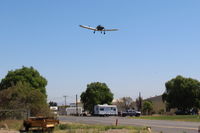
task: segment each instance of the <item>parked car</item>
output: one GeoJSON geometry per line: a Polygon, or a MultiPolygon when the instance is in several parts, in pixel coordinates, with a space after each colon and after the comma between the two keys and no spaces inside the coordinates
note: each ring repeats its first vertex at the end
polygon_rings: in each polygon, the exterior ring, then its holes
{"type": "Polygon", "coordinates": [[[177,115],[198,115],[198,109],[195,108],[191,108],[193,109],[182,111],[184,110],[178,110],[174,113],[177,115]]]}
{"type": "Polygon", "coordinates": [[[174,113],[177,115],[190,115],[190,112],[188,111],[178,110],[174,113]]]}
{"type": "Polygon", "coordinates": [[[140,111],[132,110],[128,110],[124,112],[122,112],[122,115],[123,117],[128,116],[136,116],[137,117],[141,115],[141,112],[140,111]]]}

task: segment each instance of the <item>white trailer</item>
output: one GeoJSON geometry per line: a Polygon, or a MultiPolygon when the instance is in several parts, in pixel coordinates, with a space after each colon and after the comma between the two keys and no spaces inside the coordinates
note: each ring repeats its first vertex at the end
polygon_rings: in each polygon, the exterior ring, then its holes
{"type": "Polygon", "coordinates": [[[117,106],[115,105],[109,105],[105,104],[103,105],[95,105],[94,108],[94,115],[103,116],[113,116],[118,115],[118,113],[117,106]]]}
{"type": "Polygon", "coordinates": [[[78,112],[78,115],[82,114],[82,107],[76,107],[78,108],[74,107],[69,107],[67,108],[66,109],[67,115],[76,115],[78,112]]]}

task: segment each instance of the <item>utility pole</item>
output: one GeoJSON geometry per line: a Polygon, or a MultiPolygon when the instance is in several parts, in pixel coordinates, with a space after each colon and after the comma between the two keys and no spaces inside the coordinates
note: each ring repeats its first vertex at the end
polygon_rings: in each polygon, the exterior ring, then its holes
{"type": "Polygon", "coordinates": [[[78,117],[78,98],[76,93],[76,114],[78,117]]]}
{"type": "Polygon", "coordinates": [[[66,96],[62,96],[65,98],[65,102],[64,109],[65,109],[64,113],[66,116],[66,97],[68,96],[64,95],[66,96]]]}
{"type": "Polygon", "coordinates": [[[64,96],[65,100],[65,109],[66,107],[66,97],[68,96],[64,96]]]}

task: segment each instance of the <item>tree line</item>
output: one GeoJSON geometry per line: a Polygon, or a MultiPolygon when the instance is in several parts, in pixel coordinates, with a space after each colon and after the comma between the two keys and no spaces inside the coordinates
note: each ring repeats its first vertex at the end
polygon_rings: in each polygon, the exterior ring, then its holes
{"type": "MultiPolygon", "coordinates": [[[[166,110],[168,111],[171,109],[176,109],[180,111],[187,112],[191,110],[193,110],[195,114],[197,114],[200,107],[200,83],[198,80],[190,78],[186,78],[182,76],[178,75],[178,76],[170,80],[165,83],[166,90],[165,91],[162,95],[162,99],[164,103],[165,103],[167,108],[166,110]]],[[[88,84],[86,90],[86,91],[81,94],[81,100],[84,106],[84,109],[90,112],[91,113],[93,113],[93,109],[94,105],[101,104],[111,104],[111,103],[113,99],[113,94],[105,83],[93,82],[95,83],[88,84]]],[[[134,109],[136,105],[136,109],[143,112],[143,114],[150,114],[153,109],[153,103],[150,101],[143,101],[142,97],[139,95],[140,96],[136,99],[135,106],[132,104],[134,103],[131,97],[124,97],[120,99],[117,100],[116,103],[119,109],[122,110],[134,109]]]]}
{"type": "MultiPolygon", "coordinates": [[[[44,115],[48,114],[48,108],[46,89],[47,81],[37,70],[32,67],[24,67],[14,70],[8,71],[7,75],[1,80],[0,85],[0,110],[7,109],[22,109],[29,110],[32,116],[39,115],[44,115]]],[[[166,104],[168,109],[175,108],[179,110],[186,111],[193,109],[199,110],[200,106],[200,83],[198,80],[190,78],[186,78],[182,76],[178,76],[166,82],[165,85],[166,89],[162,96],[163,101],[166,104]]],[[[97,82],[93,82],[88,84],[85,91],[81,93],[80,99],[83,104],[85,110],[93,114],[93,109],[94,105],[101,104],[111,104],[114,98],[114,94],[112,93],[110,88],[108,87],[106,83],[97,82]]],[[[152,109],[152,103],[149,101],[143,101],[143,100],[140,94],[135,103],[138,110],[149,113],[152,109]]],[[[118,107],[120,108],[128,109],[133,108],[133,101],[131,97],[123,97],[117,101],[118,107]]]]}

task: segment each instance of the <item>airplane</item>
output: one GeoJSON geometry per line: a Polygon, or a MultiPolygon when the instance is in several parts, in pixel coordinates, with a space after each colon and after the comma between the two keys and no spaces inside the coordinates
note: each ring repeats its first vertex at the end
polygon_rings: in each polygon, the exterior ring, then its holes
{"type": "Polygon", "coordinates": [[[103,26],[99,25],[95,28],[87,26],[81,25],[79,25],[80,27],[85,28],[91,30],[93,30],[93,33],[95,33],[95,31],[101,31],[102,34],[102,31],[105,35],[105,31],[117,31],[119,29],[105,29],[103,26]]]}

